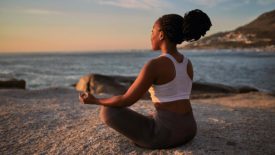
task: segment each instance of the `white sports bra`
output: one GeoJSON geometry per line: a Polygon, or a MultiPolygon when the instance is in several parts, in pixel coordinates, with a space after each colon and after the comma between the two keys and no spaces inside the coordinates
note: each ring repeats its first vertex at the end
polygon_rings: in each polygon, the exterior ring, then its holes
{"type": "Polygon", "coordinates": [[[156,102],[160,103],[174,101],[182,99],[189,99],[190,97],[192,86],[192,81],[187,73],[187,70],[188,58],[184,57],[184,59],[181,63],[177,62],[175,58],[169,54],[163,54],[159,56],[164,56],[169,58],[173,63],[175,67],[176,74],[173,80],[169,82],[164,84],[158,85],[153,84],[148,90],[151,96],[152,102],[156,102]]]}

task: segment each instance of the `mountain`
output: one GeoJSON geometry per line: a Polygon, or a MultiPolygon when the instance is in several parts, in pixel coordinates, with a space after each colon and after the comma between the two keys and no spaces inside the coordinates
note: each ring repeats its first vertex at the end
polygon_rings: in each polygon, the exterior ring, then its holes
{"type": "Polygon", "coordinates": [[[220,32],[207,37],[203,38],[198,41],[194,42],[192,42],[184,46],[183,48],[187,49],[192,48],[211,48],[209,49],[216,48],[220,49],[243,48],[252,48],[267,49],[271,49],[275,51],[275,10],[272,11],[268,12],[267,12],[261,15],[257,18],[251,22],[243,26],[239,27],[234,30],[225,32],[220,32]]]}

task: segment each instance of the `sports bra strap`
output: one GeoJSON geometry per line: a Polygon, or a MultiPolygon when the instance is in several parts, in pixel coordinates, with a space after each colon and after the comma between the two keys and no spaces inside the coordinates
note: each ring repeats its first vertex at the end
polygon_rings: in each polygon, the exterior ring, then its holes
{"type": "Polygon", "coordinates": [[[168,57],[170,59],[175,63],[173,64],[180,64],[184,63],[185,59],[185,58],[184,56],[182,62],[178,62],[172,55],[167,53],[167,54],[160,55],[163,56],[168,57]]]}

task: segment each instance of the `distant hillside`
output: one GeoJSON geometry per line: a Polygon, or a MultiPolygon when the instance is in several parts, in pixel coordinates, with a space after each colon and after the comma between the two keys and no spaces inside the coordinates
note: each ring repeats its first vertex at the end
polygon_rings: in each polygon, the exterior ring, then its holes
{"type": "Polygon", "coordinates": [[[254,48],[271,49],[275,50],[275,10],[272,11],[268,12],[267,12],[259,16],[258,18],[251,22],[232,31],[216,33],[208,37],[206,37],[198,41],[186,45],[182,48],[217,48],[221,49],[240,48],[254,48]]]}

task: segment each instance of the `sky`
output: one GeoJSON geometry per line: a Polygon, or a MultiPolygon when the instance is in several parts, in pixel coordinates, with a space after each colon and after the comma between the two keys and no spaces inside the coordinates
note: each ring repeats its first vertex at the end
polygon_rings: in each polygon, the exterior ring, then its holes
{"type": "Polygon", "coordinates": [[[194,9],[200,9],[209,15],[213,25],[207,35],[222,31],[232,30],[251,21],[263,13],[275,9],[275,0],[0,0],[0,53],[25,52],[61,52],[106,51],[132,50],[149,49],[151,48],[150,38],[152,27],[156,19],[164,14],[173,13],[179,14],[183,16],[187,12],[194,9]]]}

